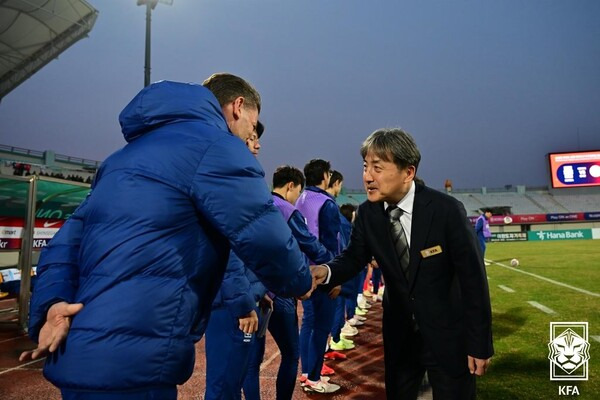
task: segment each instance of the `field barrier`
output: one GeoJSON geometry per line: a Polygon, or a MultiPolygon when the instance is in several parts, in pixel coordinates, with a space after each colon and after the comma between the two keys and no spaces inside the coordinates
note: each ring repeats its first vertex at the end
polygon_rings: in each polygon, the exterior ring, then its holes
{"type": "Polygon", "coordinates": [[[526,241],[544,241],[567,240],[579,240],[600,239],[600,228],[593,228],[589,229],[579,229],[557,230],[542,230],[522,232],[510,232],[492,233],[491,242],[526,241]]]}

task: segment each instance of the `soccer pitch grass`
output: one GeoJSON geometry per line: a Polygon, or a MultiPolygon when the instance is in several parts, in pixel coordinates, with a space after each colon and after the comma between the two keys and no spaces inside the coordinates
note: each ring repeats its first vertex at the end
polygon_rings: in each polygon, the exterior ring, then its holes
{"type": "Polygon", "coordinates": [[[555,399],[568,397],[559,394],[559,386],[576,385],[581,399],[600,399],[600,240],[529,242],[503,242],[489,243],[485,258],[492,261],[487,270],[493,314],[493,329],[495,352],[488,374],[477,381],[479,399],[555,399]],[[590,348],[589,373],[588,381],[550,381],[550,366],[548,358],[549,322],[588,322],[588,329],[590,348]],[[534,301],[552,310],[552,315],[530,305],[528,301],[534,301]],[[515,268],[509,266],[511,258],[517,258],[521,264],[515,268]],[[524,271],[538,276],[525,274],[517,271],[524,271]],[[539,277],[548,278],[556,283],[550,282],[539,277]]]}

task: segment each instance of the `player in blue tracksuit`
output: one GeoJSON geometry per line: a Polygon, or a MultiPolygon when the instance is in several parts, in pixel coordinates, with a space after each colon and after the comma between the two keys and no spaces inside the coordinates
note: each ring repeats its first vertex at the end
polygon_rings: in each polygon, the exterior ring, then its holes
{"type": "MultiPolygon", "coordinates": [[[[334,299],[338,294],[330,294],[329,289],[319,288],[312,293],[311,298],[302,302],[304,311],[300,336],[301,359],[302,373],[308,376],[303,390],[325,393],[331,393],[339,389],[338,385],[332,384],[321,379],[321,372],[323,365],[323,359],[327,344],[327,340],[332,328],[336,304],[334,299]]],[[[340,230],[340,214],[337,205],[332,197],[324,190],[328,187],[331,176],[331,167],[329,162],[321,159],[316,159],[308,162],[304,168],[307,186],[296,203],[296,207],[306,218],[309,231],[314,234],[325,247],[335,255],[339,254],[338,237],[340,230]]]]}
{"type": "MultiPolygon", "coordinates": [[[[331,334],[331,339],[335,344],[339,344],[342,329],[347,321],[354,317],[354,307],[356,307],[356,287],[359,285],[360,275],[358,275],[342,284],[338,302],[336,308],[334,319],[334,325],[331,334]]],[[[340,241],[340,251],[343,251],[348,245],[350,241],[352,226],[352,219],[356,208],[350,204],[344,204],[340,209],[341,218],[340,241]]]]}
{"type": "Polygon", "coordinates": [[[261,280],[282,295],[299,296],[310,290],[313,283],[308,267],[289,228],[272,202],[261,167],[242,142],[259,127],[260,96],[246,81],[229,74],[217,74],[205,81],[205,86],[164,81],[147,86],[122,110],[120,121],[127,145],[109,157],[99,169],[90,194],[43,251],[37,268],[38,280],[31,299],[29,334],[39,347],[21,355],[21,360],[45,356],[44,377],[60,388],[64,399],[176,399],[178,386],[192,375],[195,358],[195,344],[204,333],[212,302],[223,276],[230,247],[261,280]]]}
{"type": "MultiPolygon", "coordinates": [[[[268,328],[280,349],[281,359],[276,385],[276,400],[292,399],[296,378],[299,356],[299,340],[297,312],[295,299],[276,295],[273,299],[273,311],[268,324],[268,328]]],[[[304,176],[299,169],[289,166],[283,166],[276,169],[273,176],[273,203],[279,209],[299,244],[301,251],[312,260],[329,260],[333,259],[333,254],[324,247],[315,236],[308,231],[304,217],[294,206],[304,186],[304,176]]],[[[258,338],[254,346],[244,385],[244,395],[247,400],[260,400],[259,379],[260,365],[264,357],[265,337],[258,338]]]]}
{"type": "Polygon", "coordinates": [[[212,306],[211,316],[205,335],[206,361],[206,387],[205,400],[222,399],[241,400],[241,389],[247,370],[252,347],[256,339],[256,330],[258,326],[258,304],[268,291],[250,270],[246,269],[242,261],[232,252],[227,266],[224,280],[212,306]],[[238,296],[228,300],[224,298],[222,292],[235,292],[238,296]]]}
{"type": "MultiPolygon", "coordinates": [[[[241,389],[247,369],[252,346],[256,338],[256,331],[258,327],[258,305],[261,300],[271,302],[270,298],[266,296],[267,289],[251,271],[245,268],[243,263],[235,253],[231,252],[223,281],[212,305],[211,318],[208,324],[205,336],[206,376],[205,400],[236,400],[241,399],[241,389]]],[[[254,133],[246,142],[247,147],[254,156],[258,156],[261,147],[260,141],[263,131],[254,133]]]]}
{"type": "MultiPolygon", "coordinates": [[[[353,295],[354,289],[353,279],[341,285],[339,294],[335,299],[335,311],[333,320],[333,324],[331,332],[331,340],[337,344],[340,342],[341,331],[346,321],[346,315],[345,311],[346,305],[346,301],[353,295]]],[[[348,246],[350,239],[351,224],[343,215],[339,209],[340,217],[340,231],[338,235],[338,253],[340,253],[348,246]]],[[[343,186],[343,175],[337,170],[332,171],[328,187],[325,191],[335,199],[339,196],[343,186]]]]}

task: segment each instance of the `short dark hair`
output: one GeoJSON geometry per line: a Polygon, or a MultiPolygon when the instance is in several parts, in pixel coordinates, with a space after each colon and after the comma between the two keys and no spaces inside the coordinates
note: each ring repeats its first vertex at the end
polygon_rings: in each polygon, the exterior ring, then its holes
{"type": "Polygon", "coordinates": [[[329,184],[329,188],[333,187],[334,184],[339,181],[339,182],[343,182],[344,179],[342,174],[338,171],[336,170],[332,170],[331,172],[331,176],[329,184]]]}
{"type": "Polygon", "coordinates": [[[215,96],[222,107],[230,103],[238,97],[243,97],[247,103],[247,105],[256,107],[259,113],[261,109],[261,100],[260,95],[256,89],[249,83],[240,77],[227,73],[216,73],[207,78],[202,85],[209,89],[215,96]]]}
{"type": "Polygon", "coordinates": [[[322,182],[324,178],[324,174],[331,171],[331,166],[330,162],[320,159],[313,159],[308,162],[304,167],[304,174],[306,178],[306,184],[312,186],[318,185],[322,182]]]}
{"type": "Polygon", "coordinates": [[[283,165],[276,169],[273,175],[273,188],[280,188],[292,181],[296,187],[299,183],[303,189],[305,184],[305,179],[303,174],[298,168],[291,166],[287,165],[283,165]]]}
{"type": "Polygon", "coordinates": [[[340,211],[343,216],[350,222],[352,222],[352,216],[356,208],[355,206],[349,203],[344,204],[340,206],[340,211]]]}
{"type": "Polygon", "coordinates": [[[410,134],[399,128],[390,128],[386,129],[381,129],[374,132],[363,142],[360,152],[363,159],[366,157],[367,153],[371,152],[384,161],[393,162],[400,168],[405,168],[411,165],[417,169],[421,158],[420,153],[414,140],[410,134]]]}

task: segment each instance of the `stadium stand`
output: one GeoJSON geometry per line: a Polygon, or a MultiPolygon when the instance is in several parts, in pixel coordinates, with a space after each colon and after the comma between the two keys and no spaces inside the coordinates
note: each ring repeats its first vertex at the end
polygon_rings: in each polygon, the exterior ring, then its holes
{"type": "MultiPolygon", "coordinates": [[[[509,209],[509,214],[540,214],[563,213],[590,212],[600,211],[600,191],[591,188],[588,193],[570,194],[564,194],[565,189],[551,190],[547,187],[508,186],[504,188],[500,188],[454,189],[449,194],[462,202],[465,207],[468,216],[478,216],[481,209],[488,208],[500,209],[509,209]]],[[[350,203],[356,205],[366,201],[366,194],[361,190],[343,189],[337,200],[338,204],[350,203]]]]}
{"type": "Polygon", "coordinates": [[[560,203],[551,193],[545,192],[533,192],[524,194],[533,202],[537,204],[548,213],[557,213],[577,211],[585,211],[583,210],[571,210],[560,203]]]}
{"type": "Polygon", "coordinates": [[[27,176],[34,175],[45,176],[53,178],[85,183],[91,183],[100,162],[91,160],[57,154],[51,151],[38,151],[3,145],[0,145],[0,174],[4,175],[27,176]]]}
{"type": "Polygon", "coordinates": [[[455,190],[450,194],[463,203],[469,216],[477,216],[480,209],[488,207],[510,207],[511,214],[537,214],[600,211],[600,192],[594,193],[569,194],[555,193],[547,188],[534,187],[530,188],[518,186],[517,190],[509,189],[504,192],[499,192],[503,189],[481,189],[455,190]]]}

